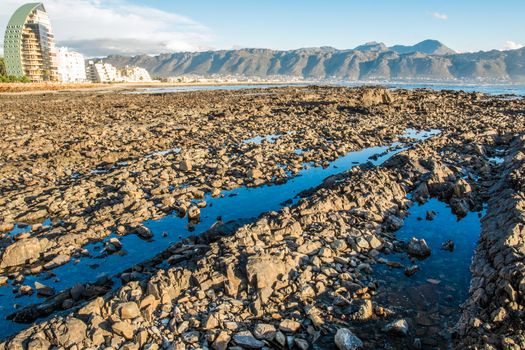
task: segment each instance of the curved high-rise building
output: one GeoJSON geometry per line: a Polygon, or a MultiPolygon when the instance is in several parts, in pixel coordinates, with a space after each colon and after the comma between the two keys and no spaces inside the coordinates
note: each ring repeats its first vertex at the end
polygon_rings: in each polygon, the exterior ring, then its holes
{"type": "Polygon", "coordinates": [[[18,8],[9,21],[6,31],[4,41],[4,57],[6,66],[7,74],[19,77],[27,76],[31,81],[37,82],[44,81],[54,81],[58,80],[57,66],[57,54],[55,48],[54,38],[48,15],[42,3],[28,3],[18,8]]]}

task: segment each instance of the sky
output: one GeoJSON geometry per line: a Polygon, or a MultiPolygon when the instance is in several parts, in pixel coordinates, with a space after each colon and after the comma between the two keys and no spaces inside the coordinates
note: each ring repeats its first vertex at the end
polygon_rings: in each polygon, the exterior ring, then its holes
{"type": "MultiPolygon", "coordinates": [[[[458,52],[467,52],[496,49],[516,49],[525,45],[525,0],[323,0],[82,0],[43,0],[49,15],[58,45],[70,47],[90,57],[112,54],[154,54],[178,51],[197,51],[253,47],[285,50],[306,47],[331,46],[340,49],[349,49],[370,41],[384,42],[388,47],[397,44],[411,45],[426,39],[436,39],[458,52]]],[[[27,1],[13,0],[0,0],[0,42],[3,47],[3,35],[9,18],[16,9],[27,1]]]]}

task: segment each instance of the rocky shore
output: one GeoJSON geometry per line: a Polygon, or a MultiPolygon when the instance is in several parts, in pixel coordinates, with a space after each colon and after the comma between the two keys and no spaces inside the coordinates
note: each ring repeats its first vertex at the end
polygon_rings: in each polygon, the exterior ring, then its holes
{"type": "Polygon", "coordinates": [[[459,340],[458,347],[476,349],[480,348],[497,349],[501,348],[515,350],[525,348],[525,258],[525,138],[523,134],[511,144],[511,151],[502,165],[501,178],[490,188],[487,214],[483,220],[483,231],[472,264],[472,278],[470,290],[470,297],[465,303],[463,313],[458,325],[459,340]]]}
{"type": "MultiPolygon", "coordinates": [[[[523,258],[523,144],[525,101],[500,99],[478,94],[444,91],[327,88],[308,87],[269,89],[245,92],[205,92],[146,96],[116,94],[0,97],[4,106],[0,120],[5,137],[0,141],[1,176],[0,227],[3,231],[1,269],[4,283],[11,282],[14,293],[25,293],[24,277],[48,271],[86,255],[85,245],[116,233],[113,248],[118,247],[118,235],[135,234],[147,240],[151,234],[142,222],[175,213],[198,221],[206,193],[215,196],[239,186],[252,187],[285,182],[307,164],[323,165],[353,150],[396,142],[405,129],[439,129],[441,133],[392,157],[381,166],[362,165],[328,179],[316,188],[303,194],[301,201],[238,226],[221,229],[221,222],[207,233],[181,241],[152,260],[136,266],[119,275],[123,286],[112,292],[102,280],[56,293],[40,286],[53,300],[46,314],[70,308],[69,312],[34,325],[3,342],[8,349],[71,348],[173,349],[196,348],[340,348],[449,348],[450,344],[438,335],[419,336],[417,324],[374,300],[378,284],[373,275],[377,265],[395,266],[387,257],[396,252],[424,259],[431,253],[423,240],[404,242],[394,237],[411,205],[434,197],[446,202],[459,218],[488,204],[481,239],[472,264],[473,276],[469,299],[457,314],[458,325],[452,333],[457,348],[479,348],[488,341],[494,348],[519,349],[524,340],[519,332],[524,294],[521,286],[523,258]],[[11,234],[20,222],[31,226],[28,232],[11,234]],[[507,156],[503,165],[490,159],[499,154],[507,156]],[[362,331],[372,321],[376,333],[362,331]],[[52,224],[41,225],[48,218],[52,224]]],[[[34,308],[16,317],[32,319],[34,308]]]]}

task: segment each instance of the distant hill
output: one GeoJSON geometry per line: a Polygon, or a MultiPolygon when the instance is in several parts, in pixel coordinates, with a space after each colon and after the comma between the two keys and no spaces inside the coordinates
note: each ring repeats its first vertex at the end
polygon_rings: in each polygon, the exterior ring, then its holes
{"type": "Polygon", "coordinates": [[[109,56],[103,60],[117,66],[134,65],[147,69],[151,75],[163,77],[192,74],[201,76],[220,75],[232,75],[265,77],[274,76],[290,76],[311,79],[378,80],[415,80],[454,81],[525,82],[525,48],[517,50],[468,53],[457,53],[436,40],[426,40],[413,46],[405,46],[399,45],[388,47],[381,43],[371,42],[350,50],[338,50],[331,47],[307,48],[285,51],[249,48],[245,49],[196,52],[180,52],[153,56],[141,55],[131,57],[123,56],[109,56]]]}
{"type": "Polygon", "coordinates": [[[417,52],[424,53],[430,55],[444,55],[455,54],[456,52],[448,47],[444,45],[440,42],[436,40],[426,40],[412,46],[396,45],[389,48],[391,50],[396,52],[400,54],[405,54],[417,52]]]}

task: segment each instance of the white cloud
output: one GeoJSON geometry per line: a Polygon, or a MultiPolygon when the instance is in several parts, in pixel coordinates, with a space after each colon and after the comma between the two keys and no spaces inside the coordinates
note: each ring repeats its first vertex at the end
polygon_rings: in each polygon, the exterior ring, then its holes
{"type": "Polygon", "coordinates": [[[523,48],[525,45],[514,42],[509,40],[510,41],[506,41],[503,47],[503,50],[513,50],[523,48]]]}
{"type": "Polygon", "coordinates": [[[432,14],[431,12],[432,17],[439,20],[448,20],[448,15],[441,13],[437,12],[433,12],[432,14]]]}
{"type": "MultiPolygon", "coordinates": [[[[155,54],[164,52],[183,51],[196,51],[210,48],[210,43],[214,38],[210,29],[188,17],[150,7],[134,5],[124,0],[46,0],[44,4],[49,15],[58,45],[65,45],[77,50],[89,56],[97,56],[109,54],[138,54],[142,53],[155,54]]],[[[1,0],[0,11],[0,27],[1,35],[12,13],[27,0],[1,0]]]]}

